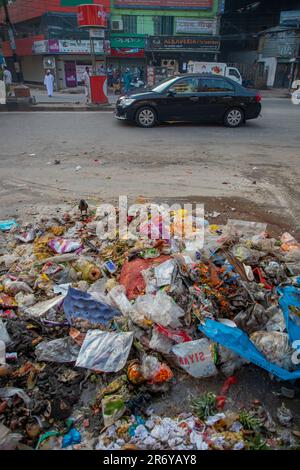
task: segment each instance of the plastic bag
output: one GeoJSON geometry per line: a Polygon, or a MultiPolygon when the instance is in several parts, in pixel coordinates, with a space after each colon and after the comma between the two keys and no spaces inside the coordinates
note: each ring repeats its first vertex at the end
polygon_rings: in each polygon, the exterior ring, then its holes
{"type": "Polygon", "coordinates": [[[290,372],[268,361],[260,352],[243,331],[238,328],[233,328],[213,320],[207,319],[204,324],[198,326],[199,330],[201,331],[213,341],[217,342],[234,351],[239,355],[247,359],[260,367],[265,369],[283,380],[292,380],[300,378],[300,370],[290,372]]]}
{"type": "Polygon", "coordinates": [[[157,266],[154,268],[156,280],[157,287],[161,287],[163,286],[172,284],[174,276],[174,272],[176,267],[176,263],[174,259],[170,259],[157,266]]]}
{"type": "Polygon", "coordinates": [[[19,442],[22,438],[22,434],[12,433],[9,428],[0,423],[0,450],[14,450],[16,449],[19,442]]]}
{"type": "Polygon", "coordinates": [[[8,333],[5,325],[1,318],[0,320],[0,340],[4,342],[5,344],[9,344],[11,341],[10,337],[8,333]]]}
{"type": "Polygon", "coordinates": [[[23,390],[19,388],[10,387],[6,387],[4,388],[0,388],[0,398],[7,400],[15,396],[16,395],[23,400],[26,405],[29,406],[31,401],[31,400],[27,394],[23,390]]]}
{"type": "Polygon", "coordinates": [[[64,435],[62,444],[62,448],[66,448],[72,445],[79,444],[81,441],[81,435],[78,430],[74,427],[68,432],[68,433],[64,435]]]}
{"type": "Polygon", "coordinates": [[[294,350],[290,346],[287,334],[275,331],[271,332],[261,331],[256,331],[249,337],[253,343],[257,348],[265,357],[268,360],[282,368],[289,370],[293,370],[292,355],[294,350]]]}
{"type": "Polygon", "coordinates": [[[149,355],[144,357],[142,362],[141,369],[142,375],[147,379],[149,383],[161,383],[165,382],[169,380],[174,376],[171,370],[165,363],[162,363],[154,356],[149,355]]]}
{"type": "Polygon", "coordinates": [[[202,377],[209,377],[217,374],[218,372],[215,366],[212,354],[210,342],[205,338],[197,340],[187,342],[176,345],[172,348],[172,352],[174,353],[177,358],[179,364],[186,372],[192,376],[197,378],[202,377]]]}
{"type": "Polygon", "coordinates": [[[295,340],[300,340],[300,318],[299,314],[300,308],[300,289],[296,287],[292,286],[287,286],[282,288],[278,286],[277,291],[280,294],[279,305],[283,312],[284,317],[289,338],[292,344],[295,340]]]}
{"type": "Polygon", "coordinates": [[[171,326],[175,328],[181,326],[179,319],[180,317],[184,316],[184,311],[175,303],[171,297],[167,295],[164,291],[160,291],[154,296],[149,294],[149,295],[142,296],[137,298],[135,305],[136,310],[143,315],[151,320],[156,323],[162,324],[164,326],[171,326]]]}
{"type": "Polygon", "coordinates": [[[5,279],[2,283],[4,287],[5,292],[11,295],[15,295],[20,292],[31,294],[33,293],[33,291],[30,286],[24,282],[20,281],[13,281],[10,279],[5,279]]]}
{"type": "Polygon", "coordinates": [[[63,363],[75,362],[79,354],[80,348],[70,337],[66,337],[50,341],[44,341],[38,344],[35,350],[35,353],[38,361],[45,361],[63,363]]]}
{"type": "Polygon", "coordinates": [[[149,347],[153,350],[157,351],[163,354],[169,354],[171,349],[173,345],[173,341],[172,341],[165,336],[160,333],[155,329],[153,329],[153,331],[151,339],[149,343],[149,347]]]}
{"type": "Polygon", "coordinates": [[[160,324],[159,324],[155,326],[155,330],[156,330],[163,335],[177,343],[187,342],[188,341],[192,341],[192,338],[183,330],[173,330],[169,328],[165,327],[160,324]]]}
{"type": "Polygon", "coordinates": [[[104,422],[105,427],[111,426],[115,422],[122,417],[126,410],[126,406],[123,395],[113,394],[115,395],[106,396],[102,399],[101,403],[102,409],[102,414],[104,422]]]}
{"type": "Polygon", "coordinates": [[[34,317],[40,317],[44,315],[46,313],[52,308],[58,305],[62,302],[65,297],[65,295],[63,294],[48,300],[40,302],[30,307],[25,309],[25,313],[34,317]]]}
{"type": "Polygon", "coordinates": [[[5,342],[0,339],[0,366],[6,364],[6,347],[5,342]]]}
{"type": "Polygon", "coordinates": [[[287,232],[285,232],[281,237],[280,239],[282,244],[281,245],[281,250],[289,252],[290,251],[299,251],[300,249],[300,245],[292,235],[287,232]]]}
{"type": "Polygon", "coordinates": [[[59,237],[52,239],[48,241],[48,245],[55,253],[59,254],[63,254],[73,252],[83,248],[83,246],[80,241],[70,239],[66,239],[59,237]]]}
{"type": "Polygon", "coordinates": [[[145,281],[142,275],[142,271],[147,269],[154,265],[159,264],[165,261],[171,257],[164,255],[159,256],[154,259],[135,259],[129,262],[125,262],[122,268],[119,282],[125,287],[127,296],[129,300],[132,300],[144,293],[146,288],[145,281]]]}
{"type": "Polygon", "coordinates": [[[124,367],[131,349],[134,334],[133,332],[119,333],[106,332],[97,330],[89,330],[87,333],[81,348],[76,362],[76,366],[104,372],[116,372],[120,370],[124,367]]]}
{"type": "Polygon", "coordinates": [[[91,294],[69,287],[68,293],[64,301],[64,312],[69,323],[71,323],[73,319],[79,318],[87,320],[92,323],[107,324],[116,316],[120,316],[122,312],[105,303],[95,299],[91,294]]]}
{"type": "Polygon", "coordinates": [[[238,220],[236,219],[228,219],[226,228],[227,232],[233,236],[237,236],[238,238],[242,237],[246,239],[250,239],[255,236],[257,239],[259,233],[262,239],[265,234],[267,228],[267,224],[258,222],[238,220]]]}
{"type": "Polygon", "coordinates": [[[16,221],[12,219],[10,220],[1,220],[0,223],[0,230],[3,231],[9,231],[13,228],[17,227],[18,225],[16,221]]]}
{"type": "Polygon", "coordinates": [[[121,285],[118,285],[114,287],[109,291],[108,297],[113,305],[115,305],[122,313],[125,316],[129,315],[133,308],[132,304],[131,304],[126,295],[126,292],[125,287],[121,285]]]}
{"type": "Polygon", "coordinates": [[[36,235],[36,230],[32,229],[26,232],[23,232],[19,234],[16,235],[16,239],[24,243],[29,243],[33,241],[35,239],[36,235]]]}
{"type": "Polygon", "coordinates": [[[268,321],[265,327],[267,331],[276,331],[283,332],[286,330],[286,326],[284,316],[282,310],[275,306],[274,307],[270,307],[268,310],[272,315],[268,321]]]}

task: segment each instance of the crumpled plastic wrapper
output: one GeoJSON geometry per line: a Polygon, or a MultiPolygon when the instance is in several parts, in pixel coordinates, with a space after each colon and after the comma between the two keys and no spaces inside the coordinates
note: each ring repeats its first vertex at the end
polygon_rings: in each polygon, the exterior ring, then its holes
{"type": "Polygon", "coordinates": [[[63,363],[75,362],[79,353],[80,347],[73,341],[71,337],[67,337],[49,341],[44,341],[38,344],[35,350],[36,355],[38,361],[45,361],[63,363]]]}
{"type": "Polygon", "coordinates": [[[294,351],[290,344],[289,339],[287,334],[275,331],[270,332],[262,331],[257,331],[250,336],[251,341],[254,343],[257,348],[270,362],[275,364],[285,369],[290,370],[295,369],[292,362],[292,355],[294,351]]]}
{"type": "Polygon", "coordinates": [[[76,366],[98,371],[107,372],[116,372],[122,369],[125,365],[132,345],[134,334],[133,332],[123,333],[118,333],[106,332],[98,330],[89,330],[87,333],[76,362],[76,366]]]}

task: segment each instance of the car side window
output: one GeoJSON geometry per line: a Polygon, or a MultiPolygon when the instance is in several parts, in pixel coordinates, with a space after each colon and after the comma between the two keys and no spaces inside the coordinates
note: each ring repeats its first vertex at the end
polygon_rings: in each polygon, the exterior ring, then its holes
{"type": "Polygon", "coordinates": [[[182,95],[183,94],[197,93],[198,91],[198,86],[199,78],[190,77],[178,81],[170,87],[168,91],[178,94],[182,95]]]}
{"type": "Polygon", "coordinates": [[[203,78],[199,79],[199,87],[198,91],[201,92],[234,92],[235,90],[234,86],[230,83],[225,80],[221,79],[216,79],[210,78],[206,79],[203,78]]]}
{"type": "Polygon", "coordinates": [[[235,76],[238,80],[240,77],[240,76],[237,71],[236,69],[230,68],[229,71],[229,75],[235,76]]]}

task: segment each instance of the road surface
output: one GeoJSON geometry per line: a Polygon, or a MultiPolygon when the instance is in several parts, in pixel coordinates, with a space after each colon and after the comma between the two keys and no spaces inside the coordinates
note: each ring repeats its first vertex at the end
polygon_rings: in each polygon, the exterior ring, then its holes
{"type": "Polygon", "coordinates": [[[24,209],[43,204],[55,205],[76,200],[83,197],[96,201],[116,200],[119,195],[127,195],[133,200],[138,196],[175,202],[188,200],[203,201],[209,210],[214,209],[229,217],[262,218],[269,222],[281,224],[283,228],[292,228],[300,234],[299,184],[300,180],[299,160],[300,152],[300,106],[293,105],[289,99],[266,99],[263,105],[262,117],[238,129],[228,129],[220,125],[164,124],[152,129],[142,129],[113,119],[111,112],[42,112],[20,112],[0,113],[0,181],[1,217],[21,215],[24,209]],[[60,164],[55,165],[54,160],[59,160],[60,164]]]}

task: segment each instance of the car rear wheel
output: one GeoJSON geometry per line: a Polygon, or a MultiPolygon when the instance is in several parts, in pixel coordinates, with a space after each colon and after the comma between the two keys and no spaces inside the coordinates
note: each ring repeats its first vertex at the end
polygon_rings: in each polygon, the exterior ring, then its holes
{"type": "Polygon", "coordinates": [[[228,110],[225,114],[224,118],[224,122],[225,126],[233,128],[238,127],[244,122],[244,114],[242,110],[238,108],[233,108],[228,110]]]}
{"type": "Polygon", "coordinates": [[[157,121],[157,119],[155,111],[150,107],[143,107],[137,111],[136,117],[135,119],[138,126],[146,128],[150,128],[156,125],[157,121]]]}

